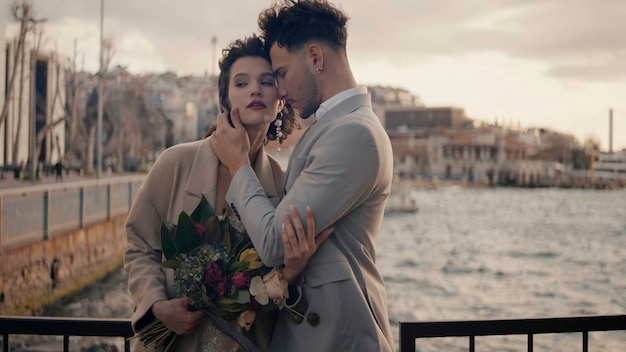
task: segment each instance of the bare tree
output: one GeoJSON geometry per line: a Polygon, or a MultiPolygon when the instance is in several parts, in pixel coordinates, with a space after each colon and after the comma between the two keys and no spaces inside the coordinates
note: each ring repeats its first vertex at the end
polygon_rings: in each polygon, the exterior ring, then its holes
{"type": "MultiPolygon", "coordinates": [[[[85,119],[88,135],[85,157],[86,161],[85,169],[87,173],[93,173],[94,165],[95,148],[96,138],[96,125],[97,115],[92,114],[88,114],[85,119]]],[[[108,67],[114,55],[114,49],[113,40],[110,38],[104,38],[102,44],[103,55],[102,62],[102,67],[98,73],[99,79],[104,79],[104,77],[108,71],[108,67]]],[[[98,97],[94,89],[92,96],[98,97]]],[[[104,93],[102,98],[104,102],[106,96],[104,93]]]]}
{"type": "Polygon", "coordinates": [[[65,117],[69,127],[66,131],[66,162],[70,165],[74,165],[74,158],[79,157],[81,148],[79,145],[79,137],[82,137],[83,140],[87,138],[87,133],[84,122],[84,118],[79,118],[79,98],[80,87],[78,74],[84,70],[78,68],[77,59],[77,42],[75,39],[74,44],[74,49],[72,57],[67,61],[65,69],[65,92],[66,90],[64,107],[65,109],[65,117]]]}
{"type": "MultiPolygon", "coordinates": [[[[55,85],[50,110],[48,114],[50,121],[45,124],[37,133],[36,138],[36,149],[35,154],[36,156],[40,155],[43,141],[48,132],[58,125],[66,120],[67,116],[63,111],[60,116],[55,118],[56,107],[58,102],[62,106],[64,106],[61,96],[62,96],[61,92],[62,90],[60,86],[61,66],[57,59],[57,55],[53,54],[49,62],[53,64],[55,85]]],[[[47,106],[43,106],[43,111],[46,111],[47,106]]],[[[61,158],[61,153],[59,150],[58,154],[61,158]]],[[[40,105],[41,102],[37,101],[40,105]]]]}
{"type": "MultiPolygon", "coordinates": [[[[0,126],[5,122],[8,116],[8,110],[9,104],[12,100],[15,84],[15,80],[17,73],[18,63],[20,59],[20,55],[23,55],[25,43],[25,39],[28,31],[28,22],[29,24],[32,8],[32,3],[23,1],[19,3],[15,1],[10,8],[14,19],[20,22],[20,26],[19,33],[14,45],[12,65],[6,93],[6,98],[4,102],[0,116],[0,126]]],[[[15,162],[14,158],[11,162],[15,162]]],[[[22,75],[22,81],[23,79],[23,73],[22,75]]]]}

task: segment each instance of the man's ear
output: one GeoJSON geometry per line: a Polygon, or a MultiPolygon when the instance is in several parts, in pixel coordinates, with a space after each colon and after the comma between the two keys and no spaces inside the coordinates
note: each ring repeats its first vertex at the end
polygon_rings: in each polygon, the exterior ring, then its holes
{"type": "Polygon", "coordinates": [[[324,68],[324,58],[323,51],[322,47],[318,44],[309,44],[307,51],[307,55],[309,59],[308,61],[310,64],[313,72],[321,73],[324,68]]]}

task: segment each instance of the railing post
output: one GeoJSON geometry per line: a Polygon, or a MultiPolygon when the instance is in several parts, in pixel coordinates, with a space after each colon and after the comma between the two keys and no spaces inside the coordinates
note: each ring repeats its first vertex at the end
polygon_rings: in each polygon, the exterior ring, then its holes
{"type": "Polygon", "coordinates": [[[405,352],[414,352],[416,351],[415,344],[415,338],[412,333],[410,333],[406,332],[407,326],[403,326],[403,322],[399,324],[400,338],[400,351],[405,352]]]}
{"type": "Polygon", "coordinates": [[[49,232],[48,234],[49,226],[49,194],[50,190],[45,190],[43,196],[43,239],[46,240],[49,238],[49,232]]]}
{"type": "Polygon", "coordinates": [[[2,248],[3,226],[3,222],[4,216],[3,205],[4,197],[2,196],[0,196],[0,253],[1,255],[3,251],[2,248]]]}
{"type": "Polygon", "coordinates": [[[132,205],[133,195],[133,183],[134,182],[130,181],[128,183],[128,210],[130,211],[132,205]]]}
{"type": "Polygon", "coordinates": [[[79,195],[79,215],[78,213],[79,219],[79,228],[84,228],[84,192],[85,186],[81,186],[80,188],[79,195]]]}
{"type": "Polygon", "coordinates": [[[106,187],[106,202],[107,216],[106,218],[108,222],[111,218],[111,183],[108,183],[106,187]]]}
{"type": "Polygon", "coordinates": [[[469,338],[469,351],[471,352],[475,352],[475,337],[474,335],[470,335],[469,338]]]}
{"type": "Polygon", "coordinates": [[[582,335],[583,352],[588,352],[588,331],[584,331],[583,330],[582,335]]]}
{"type": "Polygon", "coordinates": [[[533,352],[534,341],[534,335],[529,333],[528,335],[527,342],[527,351],[529,352],[533,352]]]}

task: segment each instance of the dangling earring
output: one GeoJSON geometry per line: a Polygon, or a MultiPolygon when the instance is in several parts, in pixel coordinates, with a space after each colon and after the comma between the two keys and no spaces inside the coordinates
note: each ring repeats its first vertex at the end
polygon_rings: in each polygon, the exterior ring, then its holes
{"type": "Polygon", "coordinates": [[[321,73],[323,70],[324,69],[323,66],[318,66],[316,69],[316,73],[318,74],[322,74],[321,73]]]}
{"type": "Polygon", "coordinates": [[[274,122],[276,129],[276,134],[277,140],[279,144],[277,151],[280,152],[281,150],[280,144],[282,144],[282,137],[283,135],[282,130],[282,126],[283,122],[282,119],[283,115],[282,111],[278,113],[276,118],[274,122]]]}

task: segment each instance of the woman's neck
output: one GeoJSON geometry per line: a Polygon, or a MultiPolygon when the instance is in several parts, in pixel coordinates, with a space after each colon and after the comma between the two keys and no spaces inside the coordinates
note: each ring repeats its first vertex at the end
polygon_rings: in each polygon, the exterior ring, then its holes
{"type": "Polygon", "coordinates": [[[265,138],[265,133],[252,133],[248,132],[250,140],[250,151],[249,155],[250,161],[253,167],[258,157],[259,153],[262,148],[264,144],[265,138]]]}

